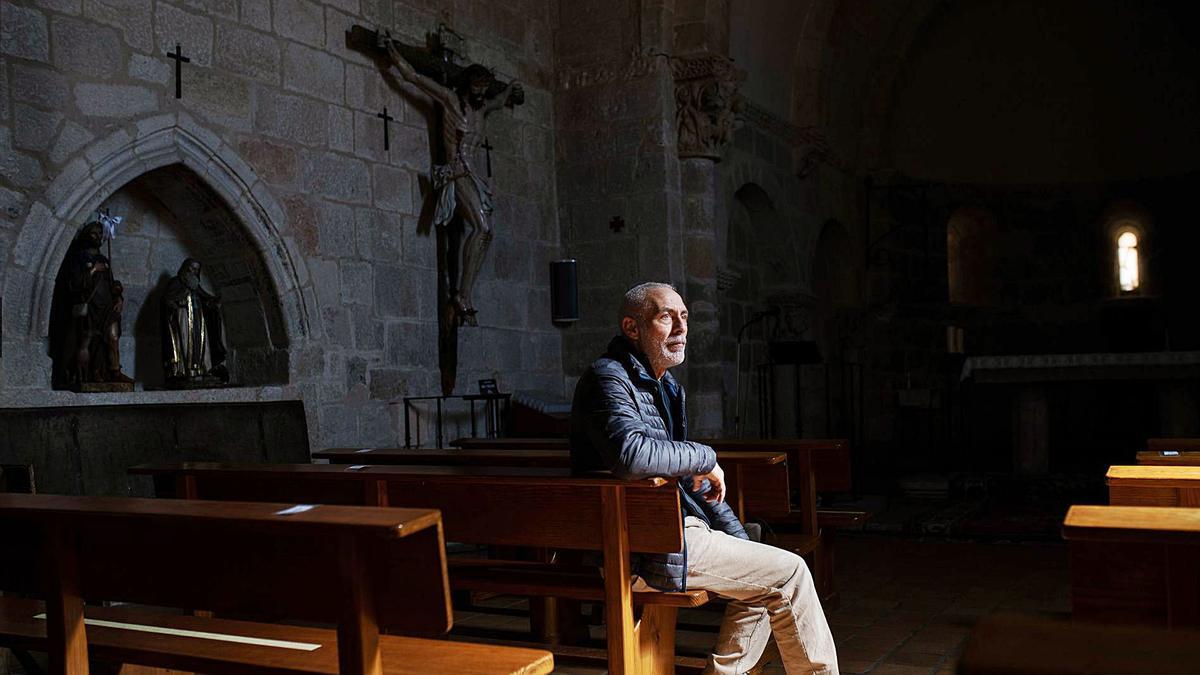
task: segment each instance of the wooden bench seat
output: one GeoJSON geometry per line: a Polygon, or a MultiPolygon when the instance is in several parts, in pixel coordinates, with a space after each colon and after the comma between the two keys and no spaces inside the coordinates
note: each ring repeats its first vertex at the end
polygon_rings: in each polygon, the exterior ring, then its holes
{"type": "MultiPolygon", "coordinates": [[[[115,601],[216,612],[226,616],[250,616],[269,621],[291,620],[337,625],[315,649],[314,660],[335,665],[338,673],[392,673],[384,660],[379,631],[435,636],[450,629],[451,615],[440,515],[435,510],[296,505],[292,503],[246,503],[45,495],[0,495],[0,540],[29,542],[26,546],[0,548],[0,589],[44,598],[46,618],[39,637],[19,620],[28,607],[22,598],[0,597],[13,632],[0,638],[16,647],[36,644],[50,655],[51,672],[88,673],[89,635],[103,638],[101,652],[120,653],[120,660],[157,667],[194,670],[202,657],[225,662],[217,671],[274,672],[293,672],[273,665],[277,659],[294,660],[297,655],[279,656],[281,648],[190,639],[177,654],[167,648],[168,641],[139,631],[85,625],[84,602],[115,601]]],[[[517,672],[549,672],[548,653],[500,654],[496,657],[526,662],[517,672]]],[[[191,627],[210,625],[223,632],[222,624],[202,617],[184,617],[191,627]]],[[[490,669],[485,660],[475,672],[514,672],[490,669]]],[[[291,627],[261,628],[281,636],[291,627]]]]}
{"type": "Polygon", "coordinates": [[[1159,675],[1189,675],[1196,672],[1200,659],[1200,633],[1193,631],[1170,631],[1142,627],[1101,625],[1012,614],[1002,614],[983,618],[973,628],[957,668],[958,675],[1139,675],[1143,673],[1159,675]]]}
{"type": "MultiPolygon", "coordinates": [[[[150,667],[193,672],[286,675],[339,674],[336,631],[324,628],[208,618],[125,607],[88,607],[84,610],[90,659],[108,663],[135,663],[150,667]],[[268,644],[252,645],[224,640],[220,637],[245,638],[293,643],[295,648],[268,644]],[[166,630],[210,636],[162,632],[166,630]]],[[[553,656],[546,651],[387,635],[379,637],[384,672],[408,675],[490,673],[532,674],[552,672],[553,656]]],[[[0,600],[0,639],[10,646],[41,652],[47,650],[46,621],[35,617],[46,613],[42,601],[6,597],[0,600]]]]}
{"type": "MultiPolygon", "coordinates": [[[[440,509],[447,538],[457,542],[483,545],[603,551],[603,594],[608,632],[607,659],[610,673],[670,673],[674,663],[674,623],[680,600],[672,594],[646,593],[640,618],[634,622],[630,553],[670,553],[683,549],[682,518],[675,482],[661,479],[625,481],[606,476],[579,476],[562,469],[536,468],[349,465],[235,465],[188,463],[138,466],[130,473],[154,476],[157,494],[200,499],[281,499],[311,503],[365,503],[382,506],[423,505],[440,509]]],[[[549,589],[517,584],[509,586],[497,581],[495,588],[526,595],[549,589]]],[[[591,590],[577,592],[565,583],[560,590],[580,599],[596,599],[591,590]]],[[[689,596],[689,604],[707,600],[707,594],[689,596]]]]}
{"type": "Polygon", "coordinates": [[[1110,467],[1106,475],[1106,480],[1109,490],[1109,504],[1114,505],[1139,506],[1200,507],[1200,466],[1177,466],[1147,465],[1125,466],[1115,465],[1110,467]]]}
{"type": "Polygon", "coordinates": [[[1144,506],[1107,506],[1075,505],[1069,509],[1063,524],[1063,535],[1069,545],[1072,612],[1077,620],[1110,623],[1137,623],[1175,628],[1200,626],[1200,513],[1200,509],[1144,506]]]}

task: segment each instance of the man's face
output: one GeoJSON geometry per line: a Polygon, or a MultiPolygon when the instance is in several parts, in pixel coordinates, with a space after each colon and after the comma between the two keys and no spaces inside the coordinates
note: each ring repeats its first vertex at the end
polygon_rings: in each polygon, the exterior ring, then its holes
{"type": "Polygon", "coordinates": [[[667,369],[681,364],[685,358],[688,311],[681,297],[674,291],[664,288],[656,288],[649,291],[640,317],[633,319],[627,317],[623,320],[622,327],[625,333],[647,357],[656,377],[660,377],[667,369]]]}
{"type": "Polygon", "coordinates": [[[486,100],[486,93],[490,83],[489,79],[483,78],[477,78],[472,80],[469,86],[469,101],[473,108],[478,109],[482,107],[486,100]]]}

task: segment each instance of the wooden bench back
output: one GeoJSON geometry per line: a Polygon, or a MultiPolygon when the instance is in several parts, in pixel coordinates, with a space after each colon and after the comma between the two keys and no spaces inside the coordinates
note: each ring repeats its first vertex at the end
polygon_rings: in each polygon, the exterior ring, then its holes
{"type": "Polygon", "coordinates": [[[288,501],[314,503],[425,507],[440,509],[447,539],[463,543],[591,550],[601,550],[602,492],[620,488],[625,497],[630,546],[634,552],[664,553],[681,551],[683,539],[678,491],[673,481],[654,479],[635,481],[573,475],[566,469],[507,467],[368,466],[348,465],[280,465],[185,463],[137,466],[130,472],[155,476],[157,495],[204,499],[288,501]]]}
{"type": "Polygon", "coordinates": [[[19,546],[0,546],[0,589],[31,593],[49,599],[64,574],[77,577],[80,596],[89,601],[120,601],[285,619],[338,623],[343,617],[354,588],[373,594],[379,627],[400,632],[443,633],[452,625],[443,544],[438,512],[426,509],[390,510],[321,506],[293,515],[278,514],[292,504],[190,502],[173,500],[45,495],[0,495],[0,541],[23,543],[19,546]]]}
{"type": "Polygon", "coordinates": [[[1107,626],[1013,614],[1000,614],[982,618],[974,627],[955,671],[960,675],[1012,675],[1016,673],[1044,673],[1090,675],[1127,675],[1131,673],[1154,673],[1158,675],[1191,675],[1200,661],[1200,633],[1193,631],[1168,631],[1136,626],[1107,626]]]}
{"type": "Polygon", "coordinates": [[[1138,465],[1134,466],[1110,466],[1105,479],[1109,489],[1109,501],[1110,505],[1141,506],[1200,507],[1200,466],[1164,465],[1138,465]]]}
{"type": "MultiPolygon", "coordinates": [[[[335,464],[370,464],[412,466],[493,466],[570,468],[570,452],[565,448],[498,448],[412,449],[383,447],[379,448],[329,448],[313,452],[313,459],[323,459],[335,464]]],[[[785,454],[777,452],[732,452],[717,454],[726,475],[728,502],[740,519],[757,518],[769,519],[787,517],[791,512],[788,471],[785,454]]]]}
{"type": "Polygon", "coordinates": [[[1108,623],[1137,623],[1170,627],[1200,627],[1200,586],[1196,572],[1200,567],[1200,509],[1139,506],[1105,506],[1075,505],[1070,508],[1063,524],[1063,534],[1069,545],[1072,607],[1074,619],[1108,623]]]}
{"type": "Polygon", "coordinates": [[[1200,450],[1180,450],[1162,449],[1160,450],[1148,450],[1138,451],[1136,455],[1138,465],[1144,465],[1200,466],[1200,450]]]}
{"type": "Polygon", "coordinates": [[[1149,450],[1200,450],[1200,438],[1148,438],[1146,448],[1149,450]]]}
{"type": "Polygon", "coordinates": [[[285,494],[307,502],[354,501],[384,506],[417,505],[442,508],[447,539],[467,543],[603,550],[603,577],[609,672],[619,675],[642,672],[639,660],[652,653],[647,645],[656,641],[651,630],[644,645],[633,619],[630,552],[679,552],[683,547],[682,521],[677,484],[663,479],[624,481],[606,477],[573,476],[568,470],[489,467],[417,467],[342,465],[253,465],[181,464],[136,467],[130,472],[155,476],[156,488],[191,499],[243,497],[252,500],[285,494]]]}
{"type": "MultiPolygon", "coordinates": [[[[802,473],[808,469],[815,474],[815,489],[820,492],[844,492],[852,490],[852,478],[850,444],[847,439],[725,439],[700,438],[691,440],[711,446],[717,451],[740,452],[783,452],[787,454],[792,476],[793,489],[802,482],[802,473]]],[[[569,441],[564,438],[462,438],[454,440],[451,445],[464,449],[569,449],[569,441]]]]}

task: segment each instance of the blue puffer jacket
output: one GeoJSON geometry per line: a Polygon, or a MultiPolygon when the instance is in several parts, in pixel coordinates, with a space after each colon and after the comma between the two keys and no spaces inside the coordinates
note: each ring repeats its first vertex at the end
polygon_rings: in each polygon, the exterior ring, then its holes
{"type": "MultiPolygon", "coordinates": [[[[669,373],[656,381],[644,359],[624,336],[616,336],[609,345],[607,352],[592,364],[579,380],[573,398],[570,439],[572,467],[578,471],[606,469],[620,477],[633,479],[656,476],[677,477],[683,514],[702,518],[713,528],[743,539],[749,538],[728,504],[710,504],[700,496],[709,489],[706,481],[697,492],[692,493],[692,475],[709,473],[716,463],[715,451],[707,445],[686,441],[687,425],[683,390],[669,373]]],[[[686,548],[678,553],[636,555],[632,561],[633,571],[653,587],[666,591],[686,591],[686,548]]]]}

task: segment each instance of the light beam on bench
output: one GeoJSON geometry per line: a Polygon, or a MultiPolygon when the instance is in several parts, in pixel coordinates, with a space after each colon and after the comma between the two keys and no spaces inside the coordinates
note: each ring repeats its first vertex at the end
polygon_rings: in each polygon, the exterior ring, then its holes
{"type": "MultiPolygon", "coordinates": [[[[84,623],[89,626],[95,626],[149,633],[186,637],[260,646],[274,647],[302,651],[313,651],[322,647],[320,644],[271,639],[248,636],[179,629],[140,624],[85,618],[84,623]]],[[[33,619],[46,620],[47,615],[43,613],[34,615],[33,619]]]]}

